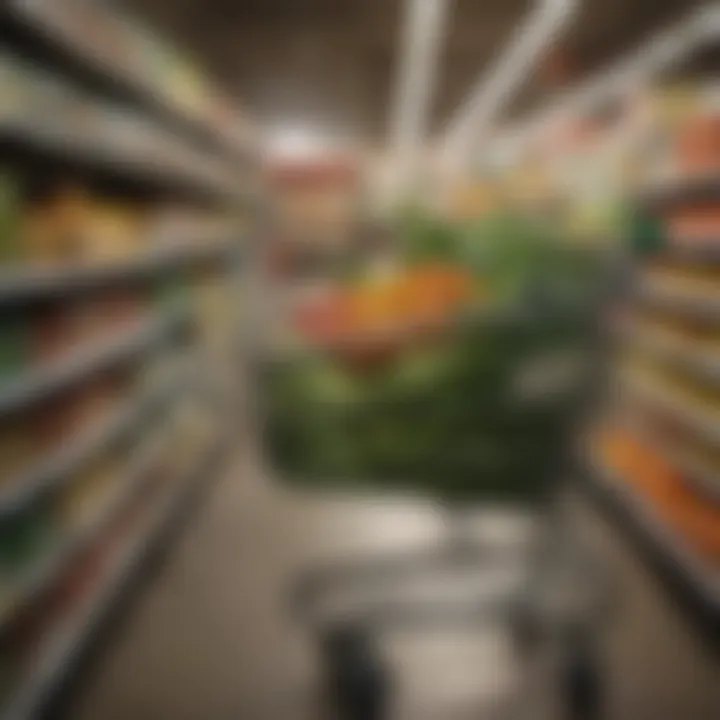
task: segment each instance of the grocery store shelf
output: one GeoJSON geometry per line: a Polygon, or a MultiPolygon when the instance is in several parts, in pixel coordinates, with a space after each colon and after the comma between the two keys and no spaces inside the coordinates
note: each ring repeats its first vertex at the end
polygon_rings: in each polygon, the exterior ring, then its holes
{"type": "Polygon", "coordinates": [[[141,129],[137,129],[132,146],[119,142],[119,136],[112,120],[99,114],[89,131],[63,122],[63,118],[46,118],[36,121],[21,117],[3,117],[0,121],[0,142],[7,146],[41,154],[75,167],[94,169],[112,177],[121,177],[156,189],[195,195],[224,203],[235,203],[249,200],[244,194],[238,191],[230,176],[218,173],[215,167],[202,159],[179,152],[171,152],[164,148],[162,153],[152,150],[160,145],[152,137],[140,138],[141,129]]]}
{"type": "Polygon", "coordinates": [[[720,414],[712,412],[689,399],[682,394],[651,380],[639,377],[636,373],[627,373],[619,378],[624,389],[665,412],[699,434],[711,443],[720,445],[720,414]]]}
{"type": "Polygon", "coordinates": [[[146,509],[138,528],[133,528],[133,535],[110,563],[95,589],[65,622],[41,644],[38,654],[39,660],[27,678],[13,694],[0,716],[4,720],[32,720],[51,704],[60,689],[80,662],[112,611],[127,591],[152,553],[180,520],[199,492],[218,476],[228,448],[226,444],[219,442],[211,448],[179,483],[170,483],[168,488],[153,505],[146,509]]]}
{"type": "Polygon", "coordinates": [[[687,240],[679,242],[672,239],[659,255],[662,258],[685,265],[720,266],[720,237],[706,237],[701,239],[687,240]]]}
{"type": "Polygon", "coordinates": [[[690,318],[697,321],[708,323],[715,323],[720,322],[720,296],[714,297],[697,295],[661,290],[646,283],[636,289],[636,297],[641,306],[659,310],[673,316],[683,318],[690,318]]]}
{"type": "Polygon", "coordinates": [[[3,20],[11,37],[29,53],[38,56],[61,72],[111,98],[131,105],[150,116],[189,145],[215,154],[223,159],[232,158],[236,165],[248,165],[257,161],[257,151],[249,134],[241,141],[232,141],[221,133],[208,118],[183,106],[163,87],[152,83],[145,77],[128,67],[124,68],[108,59],[107,50],[95,37],[88,37],[86,27],[73,27],[70,15],[59,3],[34,0],[10,0],[3,12],[3,20]]]}
{"type": "Polygon", "coordinates": [[[629,327],[625,334],[628,341],[631,345],[658,359],[669,363],[678,368],[687,372],[696,379],[708,381],[714,385],[720,386],[720,353],[716,354],[699,347],[691,341],[683,341],[661,332],[649,331],[637,326],[629,327]]]}
{"type": "Polygon", "coordinates": [[[103,290],[113,285],[121,285],[150,279],[164,272],[210,263],[220,263],[239,254],[239,245],[234,242],[217,242],[210,244],[159,251],[137,259],[121,263],[81,267],[42,269],[18,267],[0,269],[0,306],[15,305],[67,296],[94,290],[103,290]]]}
{"type": "Polygon", "coordinates": [[[685,481],[703,497],[712,502],[720,504],[720,482],[717,471],[712,468],[706,463],[689,452],[670,447],[666,443],[658,447],[659,452],[664,456],[671,465],[681,471],[685,481]]]}
{"type": "Polygon", "coordinates": [[[59,543],[56,549],[45,559],[37,564],[28,572],[16,581],[11,591],[0,597],[0,632],[8,629],[19,611],[28,607],[51,587],[77,555],[92,545],[94,541],[130,503],[149,479],[149,474],[161,448],[163,439],[162,434],[159,439],[154,437],[152,442],[143,444],[135,456],[131,458],[127,472],[123,477],[117,479],[117,488],[90,521],[84,524],[81,528],[59,543]]]}
{"type": "Polygon", "coordinates": [[[642,206],[651,210],[662,210],[669,207],[689,202],[716,200],[720,197],[720,170],[709,173],[685,177],[679,177],[647,188],[639,194],[638,201],[642,206]]]}
{"type": "Polygon", "coordinates": [[[702,458],[695,456],[689,451],[682,448],[671,438],[661,437],[645,424],[637,422],[631,422],[628,427],[628,432],[649,446],[673,467],[681,472],[683,480],[690,488],[701,496],[715,503],[720,503],[720,480],[716,471],[711,467],[702,458]]]}
{"type": "Polygon", "coordinates": [[[660,519],[647,501],[643,500],[628,484],[599,460],[594,459],[588,463],[586,476],[590,486],[598,491],[631,527],[651,552],[658,563],[689,596],[706,617],[714,623],[720,620],[720,567],[701,557],[690,549],[680,536],[660,519]]]}
{"type": "Polygon", "coordinates": [[[0,492],[0,522],[32,504],[48,492],[58,489],[89,462],[107,449],[117,444],[155,408],[168,401],[182,385],[180,379],[176,379],[165,387],[151,390],[122,403],[98,424],[94,422],[93,427],[46,457],[35,467],[17,477],[6,479],[0,492]]]}
{"type": "Polygon", "coordinates": [[[720,484],[717,471],[701,460],[692,456],[689,452],[671,449],[665,451],[670,462],[683,472],[683,476],[702,496],[715,503],[720,504],[720,484]]]}
{"type": "Polygon", "coordinates": [[[22,374],[17,380],[9,382],[7,387],[0,389],[0,417],[25,409],[36,403],[70,388],[90,376],[120,365],[166,342],[182,326],[183,318],[178,316],[147,319],[134,328],[121,334],[120,338],[99,346],[95,342],[93,347],[75,352],[69,357],[48,368],[33,369],[22,374]]]}

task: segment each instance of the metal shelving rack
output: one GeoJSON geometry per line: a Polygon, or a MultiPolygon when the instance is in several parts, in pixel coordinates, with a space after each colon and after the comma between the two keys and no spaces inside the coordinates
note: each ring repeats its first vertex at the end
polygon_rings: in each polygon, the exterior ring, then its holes
{"type": "Polygon", "coordinates": [[[51,300],[61,299],[115,286],[126,286],[147,282],[160,275],[201,265],[219,265],[226,262],[231,262],[241,254],[237,244],[231,240],[221,240],[199,245],[151,252],[140,258],[120,263],[82,267],[43,269],[24,268],[0,269],[0,303],[3,307],[25,305],[51,300]]]}
{"type": "MultiPolygon", "coordinates": [[[[38,717],[53,699],[81,660],[83,653],[101,631],[104,621],[129,589],[145,563],[189,507],[198,494],[209,482],[218,477],[228,448],[221,438],[180,480],[176,488],[164,493],[156,502],[142,512],[144,516],[135,535],[126,539],[116,556],[109,563],[95,590],[80,607],[45,639],[40,654],[41,660],[34,672],[16,691],[2,715],[4,720],[21,720],[38,717]]],[[[120,497],[117,504],[107,510],[111,517],[120,512],[121,504],[133,498],[120,497]]],[[[142,473],[130,478],[130,490],[136,490],[133,480],[143,481],[144,477],[142,473]]]]}
{"type": "Polygon", "coordinates": [[[50,367],[37,370],[33,369],[23,374],[7,388],[0,391],[0,417],[21,411],[31,405],[42,402],[77,384],[81,383],[94,375],[142,356],[168,339],[176,330],[182,319],[176,317],[149,319],[126,333],[119,338],[99,345],[73,352],[70,357],[54,364],[50,367]]]}
{"type": "MultiPolygon", "coordinates": [[[[696,551],[680,532],[668,524],[641,491],[612,469],[594,452],[587,468],[589,485],[606,505],[615,510],[650,552],[656,563],[686,599],[699,617],[709,622],[714,629],[720,629],[720,563],[696,551]]],[[[709,447],[720,445],[720,411],[665,384],[661,379],[625,371],[617,377],[618,387],[626,398],[676,422],[709,447]]],[[[705,346],[660,335],[633,324],[621,334],[622,342],[698,384],[716,392],[720,387],[720,354],[705,346]]],[[[720,323],[720,286],[717,297],[700,293],[685,293],[639,283],[630,300],[635,306],[669,318],[686,320],[715,327],[720,323]]],[[[688,488],[705,502],[720,505],[720,482],[716,469],[666,439],[661,442],[654,433],[631,423],[627,428],[681,474],[688,488]]],[[[654,214],[696,200],[720,200],[720,175],[715,173],[663,185],[649,190],[639,198],[640,204],[654,214]]],[[[717,266],[720,256],[717,244],[711,240],[688,246],[671,240],[668,247],[662,250],[662,259],[677,266],[717,266]]]]}
{"type": "MultiPolygon", "coordinates": [[[[209,115],[196,112],[128,67],[111,61],[96,40],[88,38],[61,6],[78,4],[73,0],[10,0],[0,8],[0,32],[12,51],[61,83],[71,85],[82,100],[84,113],[92,115],[93,102],[99,110],[87,127],[97,131],[79,133],[56,117],[45,125],[0,109],[0,148],[12,156],[25,153],[96,177],[117,179],[147,191],[244,213],[252,222],[241,234],[251,235],[262,210],[258,146],[248,126],[237,116],[242,131],[232,135],[209,115]],[[102,128],[107,107],[123,107],[146,123],[165,150],[164,157],[147,156],[148,138],[138,147],[114,141],[112,127],[102,128]]],[[[163,441],[162,431],[132,451],[111,495],[93,517],[58,542],[53,551],[19,574],[0,602],[0,646],[10,638],[19,619],[38,604],[80,556],[92,549],[130,508],[137,516],[104,562],[99,575],[71,612],[43,633],[33,660],[0,701],[1,720],[28,720],[40,716],[54,700],[117,603],[131,587],[141,568],[221,470],[232,443],[220,421],[213,437],[175,480],[153,490],[154,460],[163,441]]],[[[0,310],[4,311],[93,297],[111,288],[141,288],[167,277],[187,276],[200,267],[234,283],[244,274],[240,230],[229,230],[216,237],[201,237],[119,263],[43,269],[21,266],[0,267],[0,310]]],[[[9,480],[0,491],[0,523],[6,522],[60,488],[107,449],[122,444],[152,412],[171,413],[175,403],[190,396],[209,399],[203,382],[215,375],[206,356],[196,352],[182,374],[125,400],[98,423],[9,480]]],[[[182,307],[158,316],[152,315],[118,335],[75,351],[47,366],[29,370],[0,390],[0,419],[8,420],[112,369],[135,366],[158,350],[179,348],[179,342],[193,344],[196,319],[194,308],[182,307]]]]}
{"type": "Polygon", "coordinates": [[[654,557],[658,566],[668,573],[672,580],[701,613],[703,617],[715,624],[720,610],[720,571],[708,561],[698,556],[675,531],[666,524],[654,510],[650,503],[630,487],[625,479],[617,476],[605,466],[599,464],[591,467],[589,475],[596,489],[632,527],[632,529],[654,557]]]}
{"type": "Polygon", "coordinates": [[[243,129],[233,138],[226,137],[211,118],[190,110],[161,87],[155,86],[129,65],[108,56],[107,51],[97,39],[89,38],[67,20],[66,6],[72,6],[72,3],[43,0],[8,0],[2,18],[6,32],[67,74],[81,79],[104,95],[140,109],[144,115],[155,118],[172,132],[199,146],[207,152],[238,164],[258,163],[258,149],[253,130],[238,114],[237,125],[243,129]]]}

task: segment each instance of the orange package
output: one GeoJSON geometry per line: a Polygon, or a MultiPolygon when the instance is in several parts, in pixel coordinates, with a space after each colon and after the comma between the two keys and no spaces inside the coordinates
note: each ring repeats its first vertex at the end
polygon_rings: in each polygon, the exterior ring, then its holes
{"type": "Polygon", "coordinates": [[[635,487],[651,502],[660,516],[681,535],[699,554],[720,560],[720,506],[694,492],[682,474],[650,448],[624,432],[613,430],[602,439],[603,453],[610,466],[635,487]]]}
{"type": "Polygon", "coordinates": [[[694,174],[715,171],[720,169],[720,114],[712,114],[695,118],[686,124],[679,136],[677,147],[679,165],[683,171],[694,174]]]}
{"type": "Polygon", "coordinates": [[[720,561],[720,504],[715,503],[686,487],[676,506],[673,515],[673,523],[697,552],[720,561]]]}

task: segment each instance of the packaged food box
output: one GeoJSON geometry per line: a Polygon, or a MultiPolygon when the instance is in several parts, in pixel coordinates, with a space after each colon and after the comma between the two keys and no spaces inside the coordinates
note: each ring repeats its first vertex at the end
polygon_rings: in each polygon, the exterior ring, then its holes
{"type": "Polygon", "coordinates": [[[40,442],[34,420],[30,415],[23,416],[6,419],[0,423],[0,494],[6,488],[23,479],[24,473],[29,472],[39,461],[41,451],[40,442]]]}
{"type": "Polygon", "coordinates": [[[19,261],[22,257],[23,249],[21,239],[21,199],[17,181],[7,173],[1,173],[0,178],[0,265],[19,261]]]}
{"type": "Polygon", "coordinates": [[[29,506],[0,522],[0,586],[3,594],[12,588],[17,577],[27,570],[53,549],[56,527],[48,503],[41,501],[29,506]]]}
{"type": "Polygon", "coordinates": [[[91,220],[93,209],[92,201],[82,188],[66,187],[51,192],[38,199],[29,206],[25,219],[23,238],[30,260],[38,265],[75,264],[82,262],[84,252],[92,241],[92,227],[91,220]]]}
{"type": "Polygon", "coordinates": [[[108,264],[130,260],[140,255],[146,248],[144,221],[144,215],[139,208],[108,203],[108,201],[98,202],[89,210],[87,218],[88,230],[82,234],[82,238],[87,241],[82,250],[82,260],[94,264],[108,264]]]}
{"type": "Polygon", "coordinates": [[[694,298],[701,302],[705,298],[709,303],[720,296],[720,277],[717,270],[706,268],[675,267],[656,265],[643,268],[640,278],[643,286],[655,292],[683,297],[690,299],[694,298]]]}
{"type": "Polygon", "coordinates": [[[26,370],[30,362],[31,355],[30,350],[30,321],[25,314],[7,311],[0,314],[0,388],[12,383],[26,370]]]}
{"type": "Polygon", "coordinates": [[[689,174],[700,174],[720,170],[720,114],[715,113],[701,115],[686,122],[679,135],[677,145],[678,164],[682,171],[689,174]]]}
{"type": "Polygon", "coordinates": [[[49,398],[32,415],[32,429],[38,453],[42,453],[44,456],[59,452],[66,444],[74,440],[78,429],[75,419],[78,397],[77,390],[54,398],[49,398]]]}
{"type": "Polygon", "coordinates": [[[181,311],[188,307],[191,303],[192,297],[190,286],[184,274],[179,272],[175,274],[169,274],[157,285],[155,293],[156,301],[160,308],[172,311],[176,310],[181,311]]]}
{"type": "Polygon", "coordinates": [[[659,452],[648,443],[639,441],[631,434],[615,428],[607,434],[604,441],[604,453],[609,464],[623,480],[631,484],[666,522],[678,532],[691,547],[703,556],[720,560],[720,506],[709,501],[693,489],[692,482],[676,467],[659,452]]]}
{"type": "Polygon", "coordinates": [[[74,393],[71,414],[66,420],[70,433],[75,437],[98,430],[111,416],[115,410],[120,407],[122,396],[118,394],[117,386],[110,377],[98,377],[85,384],[74,393]]]}
{"type": "Polygon", "coordinates": [[[703,203],[681,207],[669,214],[666,222],[670,244],[694,244],[700,241],[720,245],[720,203],[703,203]]]}
{"type": "Polygon", "coordinates": [[[77,319],[72,305],[48,305],[35,315],[32,322],[32,351],[33,365],[41,367],[48,367],[66,358],[78,349],[79,336],[77,319]]]}
{"type": "Polygon", "coordinates": [[[49,629],[57,625],[74,613],[78,613],[78,608],[97,590],[98,582],[102,580],[102,576],[107,564],[108,560],[104,536],[95,539],[92,546],[78,556],[62,576],[56,585],[43,601],[43,625],[49,629]]]}
{"type": "Polygon", "coordinates": [[[60,524],[71,533],[93,522],[97,515],[103,511],[110,499],[118,480],[118,468],[114,458],[107,456],[95,460],[88,466],[82,469],[71,482],[66,485],[55,502],[55,510],[60,524]]]}
{"type": "Polygon", "coordinates": [[[85,297],[74,302],[66,304],[61,312],[66,315],[67,334],[77,346],[87,348],[98,347],[119,337],[122,332],[130,329],[141,318],[144,305],[141,293],[129,290],[106,293],[101,296],[85,297]]]}
{"type": "Polygon", "coordinates": [[[131,327],[143,317],[144,311],[148,309],[149,302],[147,298],[147,294],[138,290],[125,290],[108,294],[103,297],[99,308],[103,325],[112,333],[118,330],[122,330],[131,327]]]}

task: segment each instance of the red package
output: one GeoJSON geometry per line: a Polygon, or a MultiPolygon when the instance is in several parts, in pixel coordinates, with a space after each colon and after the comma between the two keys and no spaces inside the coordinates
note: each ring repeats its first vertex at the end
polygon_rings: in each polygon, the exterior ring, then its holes
{"type": "Polygon", "coordinates": [[[66,356],[76,347],[78,339],[77,325],[72,311],[65,307],[55,308],[47,308],[33,320],[31,334],[31,354],[34,363],[41,366],[48,366],[66,356]]]}

